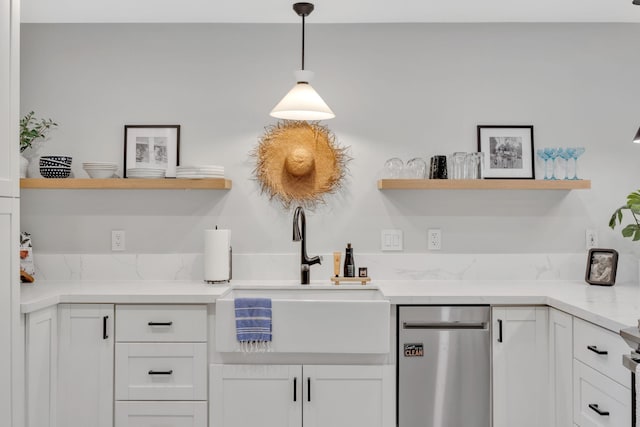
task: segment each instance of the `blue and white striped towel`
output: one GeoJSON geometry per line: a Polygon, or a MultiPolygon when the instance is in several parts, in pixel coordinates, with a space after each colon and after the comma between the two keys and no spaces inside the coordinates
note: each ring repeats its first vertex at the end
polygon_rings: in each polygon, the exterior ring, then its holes
{"type": "Polygon", "coordinates": [[[268,298],[238,298],[234,300],[235,311],[236,331],[237,340],[240,344],[240,350],[244,352],[249,352],[270,351],[272,338],[272,301],[268,298]]]}

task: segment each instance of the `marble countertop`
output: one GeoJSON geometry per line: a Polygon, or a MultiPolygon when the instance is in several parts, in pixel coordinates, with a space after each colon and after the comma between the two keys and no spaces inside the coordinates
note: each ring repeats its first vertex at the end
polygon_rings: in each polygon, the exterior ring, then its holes
{"type": "MultiPolygon", "coordinates": [[[[548,305],[616,332],[620,329],[636,325],[640,314],[640,288],[637,284],[623,283],[610,287],[591,286],[579,281],[531,280],[527,281],[491,280],[458,280],[416,281],[377,281],[366,287],[376,286],[392,304],[480,304],[503,305],[548,305]]],[[[21,313],[27,313],[60,303],[213,303],[231,289],[230,284],[206,284],[200,281],[146,281],[39,281],[33,284],[23,284],[21,288],[21,313]]],[[[232,286],[298,286],[295,281],[232,281],[232,286]]],[[[325,283],[312,283],[312,288],[323,287],[334,287],[325,283]]]]}

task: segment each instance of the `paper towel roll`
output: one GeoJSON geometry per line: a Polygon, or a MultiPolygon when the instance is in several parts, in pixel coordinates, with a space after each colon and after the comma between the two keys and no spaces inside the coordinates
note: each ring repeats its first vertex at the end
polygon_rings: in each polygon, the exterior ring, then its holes
{"type": "Polygon", "coordinates": [[[208,282],[228,282],[231,278],[231,230],[221,229],[205,230],[204,261],[204,280],[208,282]]]}

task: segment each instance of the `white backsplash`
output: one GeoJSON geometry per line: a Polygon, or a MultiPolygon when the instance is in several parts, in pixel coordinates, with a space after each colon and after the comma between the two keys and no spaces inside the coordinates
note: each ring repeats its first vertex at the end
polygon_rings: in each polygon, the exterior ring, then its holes
{"type": "MultiPolygon", "coordinates": [[[[369,276],[374,280],[584,280],[586,266],[586,254],[442,254],[423,253],[401,254],[381,254],[355,254],[356,267],[367,267],[369,276]]],[[[47,280],[203,280],[203,258],[201,253],[168,254],[45,254],[36,253],[34,257],[36,269],[36,279],[47,280]]],[[[233,280],[297,280],[299,276],[299,254],[233,254],[233,280]]],[[[616,282],[638,282],[640,264],[634,255],[620,254],[616,282]]],[[[311,278],[313,282],[328,281],[333,274],[333,254],[324,254],[322,265],[311,266],[311,278]]]]}

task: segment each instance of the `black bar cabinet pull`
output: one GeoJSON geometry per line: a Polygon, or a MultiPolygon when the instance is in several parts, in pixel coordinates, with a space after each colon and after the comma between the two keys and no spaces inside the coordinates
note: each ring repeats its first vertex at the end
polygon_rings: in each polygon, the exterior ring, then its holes
{"type": "Polygon", "coordinates": [[[497,320],[498,324],[498,331],[499,335],[497,341],[501,343],[503,342],[502,329],[502,320],[500,319],[497,320]]]}
{"type": "Polygon", "coordinates": [[[307,386],[308,390],[307,395],[307,401],[310,402],[311,402],[311,380],[309,376],[307,379],[307,386]]]}
{"type": "Polygon", "coordinates": [[[589,350],[598,354],[599,355],[607,355],[608,353],[608,351],[604,350],[598,350],[597,346],[593,345],[589,346],[587,346],[588,350],[589,350]]]}
{"type": "Polygon", "coordinates": [[[148,322],[148,325],[151,326],[171,326],[173,322],[171,321],[167,322],[148,322]]]}
{"type": "Polygon", "coordinates": [[[174,370],[164,371],[157,371],[149,370],[148,373],[148,375],[172,375],[173,371],[174,370]]]}
{"type": "Polygon", "coordinates": [[[107,326],[108,316],[104,316],[103,319],[103,339],[108,339],[107,326]]]}
{"type": "Polygon", "coordinates": [[[297,400],[297,377],[294,377],[293,384],[293,401],[296,402],[297,400]]]}
{"type": "Polygon", "coordinates": [[[599,414],[597,415],[604,416],[608,416],[611,414],[607,411],[602,411],[598,408],[598,404],[588,404],[589,408],[599,414]]]}

